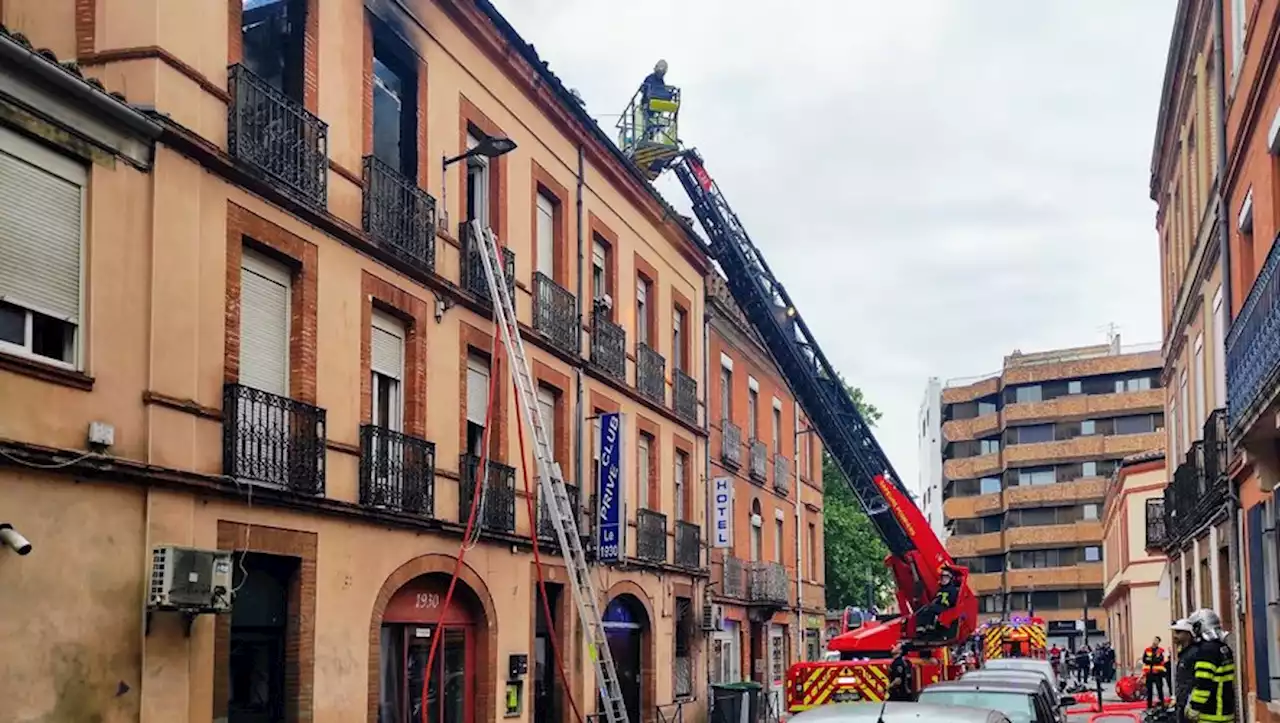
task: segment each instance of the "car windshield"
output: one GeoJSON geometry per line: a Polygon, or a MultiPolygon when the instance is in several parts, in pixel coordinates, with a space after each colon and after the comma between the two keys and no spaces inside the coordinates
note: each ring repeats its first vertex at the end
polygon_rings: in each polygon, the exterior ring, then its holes
{"type": "Polygon", "coordinates": [[[920,693],[919,701],[936,704],[954,705],[997,710],[1005,715],[1014,723],[1032,723],[1036,718],[1031,696],[1023,693],[974,690],[950,690],[926,689],[920,693]]]}

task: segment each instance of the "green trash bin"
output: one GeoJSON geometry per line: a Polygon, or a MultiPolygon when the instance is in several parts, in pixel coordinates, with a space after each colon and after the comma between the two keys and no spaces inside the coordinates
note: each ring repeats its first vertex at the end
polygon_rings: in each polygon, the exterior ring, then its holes
{"type": "Polygon", "coordinates": [[[712,708],[711,723],[755,723],[760,720],[760,709],[762,688],[761,684],[751,681],[711,685],[713,710],[712,708]]]}

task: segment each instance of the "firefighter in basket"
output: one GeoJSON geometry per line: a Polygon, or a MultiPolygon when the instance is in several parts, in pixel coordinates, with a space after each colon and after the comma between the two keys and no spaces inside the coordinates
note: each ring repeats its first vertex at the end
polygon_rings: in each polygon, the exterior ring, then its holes
{"type": "Polygon", "coordinates": [[[931,602],[920,609],[916,614],[916,637],[923,638],[935,637],[939,631],[939,617],[947,610],[953,607],[957,602],[960,590],[953,569],[945,564],[939,567],[939,589],[931,602]]]}

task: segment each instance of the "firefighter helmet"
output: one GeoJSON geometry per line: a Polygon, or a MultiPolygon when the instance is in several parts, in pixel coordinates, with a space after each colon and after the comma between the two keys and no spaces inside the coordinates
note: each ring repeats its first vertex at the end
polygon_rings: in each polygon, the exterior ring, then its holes
{"type": "Polygon", "coordinates": [[[1196,611],[1189,616],[1188,621],[1191,625],[1194,635],[1204,640],[1219,640],[1224,636],[1221,627],[1221,620],[1217,613],[1208,608],[1203,608],[1196,611]]]}

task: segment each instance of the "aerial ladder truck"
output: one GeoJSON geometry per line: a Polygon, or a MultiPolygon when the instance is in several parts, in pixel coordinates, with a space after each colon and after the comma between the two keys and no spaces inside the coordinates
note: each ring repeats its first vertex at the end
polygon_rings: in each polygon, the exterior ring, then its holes
{"type": "Polygon", "coordinates": [[[829,657],[839,656],[838,660],[796,663],[787,673],[786,706],[791,713],[841,700],[882,700],[886,697],[891,651],[899,641],[906,644],[917,675],[915,689],[957,675],[960,666],[951,660],[952,648],[969,642],[977,630],[977,600],[968,584],[968,570],[955,563],[914,502],[781,282],[776,278],[694,148],[684,146],[678,136],[679,90],[665,83],[666,62],[661,61],[639,89],[618,123],[619,145],[651,182],[667,169],[672,170],[692,202],[693,210],[706,234],[705,249],[722,269],[732,296],[771,355],[791,391],[888,550],[886,563],[895,582],[899,616],[866,623],[834,637],[828,644],[829,657]],[[957,599],[938,616],[930,631],[918,630],[917,613],[934,599],[940,588],[940,572],[949,567],[959,587],[957,599]]]}

